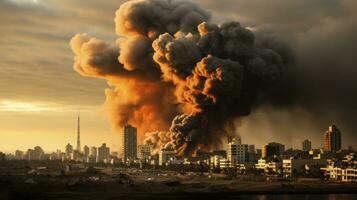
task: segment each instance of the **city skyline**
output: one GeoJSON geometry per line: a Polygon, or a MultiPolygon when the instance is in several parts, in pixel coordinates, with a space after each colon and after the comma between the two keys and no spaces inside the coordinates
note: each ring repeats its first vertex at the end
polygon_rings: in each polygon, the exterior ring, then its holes
{"type": "Polygon", "coordinates": [[[156,149],[155,144],[146,143],[138,145],[136,140],[137,134],[137,128],[129,124],[125,125],[122,133],[123,141],[123,147],[122,152],[116,152],[112,150],[104,143],[97,147],[84,145],[83,150],[79,148],[80,128],[80,119],[78,115],[77,120],[77,145],[75,147],[69,143],[65,146],[64,151],[59,148],[56,152],[46,153],[39,145],[26,151],[16,150],[14,154],[5,154],[0,151],[0,161],[37,161],[67,163],[81,163],[85,165],[128,166],[142,168],[143,165],[153,167],[158,166],[162,167],[179,166],[195,166],[208,167],[211,171],[228,173],[224,170],[234,170],[238,173],[244,174],[248,171],[255,170],[255,173],[263,173],[267,175],[273,174],[287,178],[302,176],[308,176],[321,177],[321,172],[326,179],[344,182],[356,182],[357,178],[352,175],[355,173],[355,152],[353,148],[341,149],[341,138],[343,135],[336,125],[330,125],[323,136],[324,147],[320,149],[315,149],[311,148],[311,142],[307,139],[304,140],[300,149],[285,149],[285,145],[275,142],[270,142],[263,145],[261,149],[256,148],[255,144],[244,144],[241,137],[237,137],[227,138],[227,143],[224,149],[204,151],[199,149],[192,155],[178,155],[176,151],[171,147],[163,147],[156,149]]]}
{"type": "MultiPolygon", "coordinates": [[[[192,155],[180,155],[171,147],[156,149],[155,144],[149,143],[138,145],[136,140],[137,128],[129,124],[125,126],[122,133],[123,141],[123,150],[122,154],[115,152],[104,143],[97,147],[84,145],[83,150],[78,148],[80,134],[79,115],[77,121],[77,148],[69,143],[65,147],[65,151],[60,150],[50,153],[45,153],[39,145],[24,152],[17,149],[14,155],[0,152],[0,164],[8,177],[21,174],[30,177],[24,180],[24,184],[37,184],[36,180],[55,181],[54,177],[65,180],[71,177],[72,181],[65,184],[70,188],[75,176],[82,184],[97,184],[108,183],[136,185],[145,184],[154,184],[161,183],[170,187],[177,187],[186,184],[185,180],[189,180],[192,188],[192,180],[199,175],[199,182],[207,184],[207,180],[213,180],[212,184],[219,182],[223,192],[228,185],[223,186],[221,180],[229,181],[229,188],[236,185],[240,188],[242,183],[259,184],[265,183],[270,189],[257,191],[271,191],[274,184],[294,184],[291,188],[283,190],[284,194],[288,191],[293,191],[295,195],[304,192],[311,191],[312,184],[318,184],[319,193],[322,193],[322,187],[332,184],[334,189],[344,183],[343,187],[357,183],[357,161],[356,152],[353,148],[341,149],[341,138],[344,134],[334,125],[329,126],[323,136],[324,144],[324,149],[311,149],[311,143],[307,138],[303,141],[300,149],[285,149],[285,145],[275,142],[270,142],[262,146],[261,150],[253,144],[244,144],[241,137],[226,138],[228,142],[222,150],[216,150],[206,151],[199,149],[192,155]],[[307,178],[310,184],[302,183],[309,188],[300,187],[295,191],[295,187],[307,178]],[[51,179],[44,179],[44,177],[51,177],[51,179]],[[177,173],[174,177],[171,173],[177,173]],[[245,179],[235,179],[241,177],[245,179]]],[[[346,188],[338,191],[352,191],[346,188]]],[[[48,193],[46,189],[39,193],[48,193]]],[[[141,189],[135,189],[135,194],[141,189]]],[[[249,190],[251,194],[256,190],[249,190]]],[[[279,190],[274,190],[275,195],[279,190]]],[[[186,191],[181,189],[180,193],[186,191]]],[[[217,189],[213,191],[217,193],[217,189]]]]}
{"type": "Polygon", "coordinates": [[[102,199],[186,199],[198,197],[204,199],[265,199],[290,200],[297,199],[344,200],[357,198],[357,77],[357,39],[357,0],[113,0],[0,0],[0,127],[0,199],[72,199],[97,200],[102,199]]]}
{"type": "MultiPolygon", "coordinates": [[[[54,152],[69,143],[74,145],[78,143],[79,136],[82,127],[80,127],[80,117],[77,113],[76,120],[75,137],[72,136],[72,140],[64,140],[60,142],[65,145],[49,148],[44,148],[45,152],[54,152]]],[[[244,144],[254,144],[258,148],[263,146],[269,143],[275,141],[273,142],[283,143],[286,147],[285,149],[293,148],[294,149],[302,149],[301,142],[305,142],[306,138],[300,141],[295,141],[295,145],[291,146],[287,145],[282,141],[277,141],[272,138],[265,141],[259,140],[259,143],[255,143],[248,139],[248,140],[244,139],[244,144]]],[[[104,139],[102,143],[106,143],[113,149],[117,152],[122,152],[122,145],[123,133],[125,129],[125,125],[121,132],[114,134],[117,141],[110,139],[106,142],[104,139]],[[108,143],[110,141],[113,143],[108,143]]],[[[325,144],[324,145],[326,131],[321,131],[320,137],[318,141],[312,141],[309,137],[308,139],[312,144],[312,149],[323,149],[325,144]]],[[[17,150],[25,150],[32,146],[30,145],[26,147],[26,146],[15,148],[9,149],[3,148],[5,149],[0,149],[0,151],[7,153],[12,153],[17,150]]],[[[353,144],[345,143],[344,141],[344,137],[342,137],[342,148],[346,149],[350,147],[350,146],[355,147],[353,144]]],[[[99,145],[96,138],[96,142],[83,143],[86,145],[93,146],[97,146],[99,145]]],[[[34,142],[34,146],[46,146],[46,145],[34,142]]],[[[244,137],[244,134],[240,135],[235,135],[235,138],[240,138],[244,137]]],[[[114,135],[111,132],[107,135],[112,136],[114,135]]],[[[136,144],[142,144],[140,141],[136,144]]],[[[224,148],[224,142],[221,147],[224,148]]],[[[73,147],[77,148],[77,145],[73,147]]],[[[50,144],[49,146],[54,146],[50,144]]],[[[82,134],[81,137],[82,139],[82,134]]],[[[215,149],[218,150],[220,149],[215,149]]]]}
{"type": "MultiPolygon", "coordinates": [[[[120,135],[107,116],[108,109],[103,103],[105,99],[103,90],[106,86],[105,80],[81,78],[72,68],[74,55],[68,44],[73,35],[84,32],[113,44],[117,37],[113,21],[115,12],[124,1],[91,2],[82,7],[80,2],[53,0],[55,1],[5,0],[0,3],[1,22],[4,27],[5,34],[0,47],[3,53],[0,57],[0,87],[0,120],[2,125],[0,132],[2,150],[7,152],[19,148],[41,144],[48,149],[56,149],[75,139],[72,133],[75,125],[72,119],[79,110],[83,115],[83,141],[89,144],[95,144],[97,140],[109,141],[114,148],[120,148],[120,135]],[[19,59],[15,53],[19,49],[24,50],[19,59]]],[[[354,33],[353,23],[356,16],[352,9],[355,5],[354,1],[333,2],[326,3],[303,1],[285,4],[278,1],[263,3],[259,1],[248,3],[241,1],[228,1],[225,7],[214,1],[194,1],[199,6],[211,12],[213,23],[221,24],[226,21],[238,21],[244,26],[260,34],[259,30],[265,30],[272,33],[272,37],[280,38],[288,44],[292,52],[286,52],[286,57],[295,56],[297,65],[301,66],[293,76],[305,83],[295,82],[297,96],[292,98],[298,103],[277,108],[267,105],[254,109],[250,116],[243,117],[237,121],[238,133],[250,143],[261,145],[272,140],[297,148],[301,146],[300,141],[309,137],[314,146],[321,146],[320,134],[329,124],[337,124],[344,134],[343,141],[344,148],[356,141],[354,117],[354,97],[354,78],[350,78],[354,68],[347,58],[355,58],[348,53],[354,51],[354,37],[348,34],[340,37],[344,33],[354,33]],[[320,76],[321,67],[329,68],[324,76],[320,76]],[[335,51],[335,47],[345,47],[347,51],[335,51]],[[275,10],[282,9],[292,14],[286,15],[275,10]],[[334,63],[338,63],[339,71],[335,73],[334,63]],[[305,69],[311,69],[312,73],[305,74],[305,69]],[[324,61],[328,58],[339,58],[332,61],[324,61]],[[307,14],[302,14],[296,10],[305,10],[307,14]],[[309,89],[315,84],[316,92],[309,89]],[[298,19],[305,19],[303,25],[298,19]],[[324,99],[323,104],[318,99],[324,99]],[[267,17],[264,13],[271,13],[267,17]],[[338,56],[342,52],[349,52],[338,56]],[[336,74],[340,78],[333,78],[336,74]],[[314,81],[318,78],[323,81],[314,81]]],[[[139,132],[138,141],[143,141],[143,132],[139,132]]]]}
{"type": "MultiPolygon", "coordinates": [[[[246,151],[248,151],[248,146],[251,147],[262,150],[262,158],[267,157],[267,147],[272,145],[274,146],[278,145],[283,147],[278,147],[278,150],[269,150],[274,152],[278,151],[281,155],[286,149],[309,151],[307,149],[313,150],[314,149],[319,149],[336,152],[341,149],[355,148],[353,145],[348,145],[344,148],[341,143],[341,135],[343,135],[337,127],[336,125],[330,125],[327,130],[322,136],[322,146],[314,148],[311,143],[310,139],[305,139],[302,141],[300,141],[300,147],[295,148],[293,147],[286,147],[284,143],[282,144],[276,141],[272,140],[269,141],[260,146],[254,143],[249,143],[244,141],[244,144],[242,144],[242,137],[238,136],[232,137],[233,141],[229,140],[224,146],[223,144],[221,149],[213,149],[210,151],[219,151],[225,148],[226,145],[243,145],[243,146],[238,148],[246,148],[246,151]],[[339,136],[340,146],[333,149],[326,144],[326,133],[338,130],[339,136]],[[306,144],[307,141],[310,144],[306,144]]],[[[136,152],[139,147],[147,145],[148,144],[140,143],[140,144],[136,142],[137,129],[129,124],[126,124],[123,128],[121,135],[122,141],[126,141],[121,144],[119,149],[114,148],[111,152],[117,152],[125,161],[128,158],[137,158],[136,155],[140,152],[136,152]],[[135,152],[131,152],[133,148],[135,152]],[[128,155],[127,158],[125,155],[128,155]]],[[[77,124],[76,141],[72,143],[68,142],[65,146],[72,145],[72,148],[81,153],[83,152],[83,148],[94,147],[98,147],[99,144],[95,145],[90,145],[84,144],[82,148],[77,144],[80,144],[80,117],[78,113],[77,118],[77,124]],[[76,144],[76,146],[73,145],[76,144]]],[[[23,149],[16,149],[12,151],[1,151],[6,153],[11,154],[15,151],[20,151],[32,148],[30,147],[23,149]]],[[[62,149],[62,148],[58,148],[55,150],[48,150],[44,153],[50,153],[55,152],[62,149]]],[[[35,145],[35,147],[43,147],[40,145],[35,145]]],[[[104,142],[100,144],[107,144],[104,142]]]]}

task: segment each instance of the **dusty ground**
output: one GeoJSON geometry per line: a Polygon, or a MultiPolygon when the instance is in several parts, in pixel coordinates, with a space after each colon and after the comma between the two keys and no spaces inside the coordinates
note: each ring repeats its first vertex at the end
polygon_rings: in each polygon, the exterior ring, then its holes
{"type": "Polygon", "coordinates": [[[345,184],[317,181],[295,182],[267,181],[262,176],[242,176],[237,179],[232,180],[221,174],[181,173],[169,171],[138,170],[134,169],[104,168],[80,168],[61,173],[59,168],[46,169],[28,168],[19,167],[8,171],[4,168],[0,169],[0,200],[13,199],[17,200],[50,199],[56,200],[79,199],[87,200],[96,199],[100,200],[133,199],[200,199],[203,197],[207,199],[229,199],[239,194],[294,194],[298,193],[305,194],[337,193],[344,194],[349,193],[357,194],[357,184],[345,184]]]}

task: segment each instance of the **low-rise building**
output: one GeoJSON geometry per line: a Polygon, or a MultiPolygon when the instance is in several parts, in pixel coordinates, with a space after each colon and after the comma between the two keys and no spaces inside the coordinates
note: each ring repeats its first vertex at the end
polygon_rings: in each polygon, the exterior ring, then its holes
{"type": "Polygon", "coordinates": [[[268,174],[275,173],[280,173],[281,163],[277,161],[272,161],[268,162],[264,159],[259,159],[257,164],[255,164],[255,169],[261,172],[268,173],[268,174]]]}
{"type": "Polygon", "coordinates": [[[322,168],[320,169],[325,172],[324,173],[324,174],[327,179],[336,181],[345,182],[357,182],[357,168],[349,168],[351,167],[345,168],[333,166],[335,165],[333,164],[329,165],[326,166],[328,167],[322,168]]]}
{"type": "Polygon", "coordinates": [[[257,164],[255,164],[255,168],[258,170],[265,171],[266,167],[267,163],[266,165],[266,160],[264,159],[259,159],[257,162],[257,164]]]}
{"type": "Polygon", "coordinates": [[[174,161],[175,157],[175,151],[170,149],[161,149],[159,153],[159,165],[161,166],[170,164],[174,161]]]}
{"type": "Polygon", "coordinates": [[[325,166],[327,162],[326,159],[297,159],[292,158],[288,159],[284,159],[282,163],[283,172],[284,176],[289,177],[293,177],[304,172],[311,172],[315,169],[319,170],[322,166],[325,166]]]}
{"type": "Polygon", "coordinates": [[[148,144],[141,144],[143,145],[138,145],[137,150],[137,156],[139,160],[143,161],[147,161],[150,157],[152,153],[153,146],[148,144]]]}
{"type": "Polygon", "coordinates": [[[210,167],[211,169],[216,168],[220,168],[220,161],[223,159],[225,159],[225,156],[221,155],[213,155],[212,157],[211,155],[210,162],[210,167]]]}
{"type": "Polygon", "coordinates": [[[330,180],[338,181],[343,182],[357,182],[357,163],[356,158],[354,153],[349,153],[342,159],[342,163],[335,160],[333,161],[331,160],[326,166],[326,167],[320,169],[324,172],[325,177],[330,180]]]}
{"type": "Polygon", "coordinates": [[[225,158],[221,158],[219,161],[219,165],[220,169],[223,169],[231,167],[230,166],[230,161],[229,160],[225,158]]]}

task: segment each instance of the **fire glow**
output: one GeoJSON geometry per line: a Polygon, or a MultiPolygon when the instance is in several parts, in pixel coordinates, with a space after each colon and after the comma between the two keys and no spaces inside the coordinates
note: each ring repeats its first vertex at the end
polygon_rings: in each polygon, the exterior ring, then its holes
{"type": "Polygon", "coordinates": [[[168,148],[173,149],[179,154],[186,155],[194,153],[198,148],[209,150],[219,147],[222,141],[233,133],[232,129],[234,120],[249,115],[253,106],[258,106],[267,101],[262,94],[267,93],[269,87],[275,84],[280,79],[284,64],[281,56],[270,47],[255,45],[255,34],[248,28],[243,27],[239,22],[228,22],[218,25],[211,22],[211,13],[190,2],[163,0],[135,0],[123,3],[117,11],[115,20],[117,33],[119,38],[115,44],[111,44],[83,33],[75,35],[70,42],[71,47],[75,55],[74,69],[81,75],[106,79],[113,89],[109,88],[105,90],[108,113],[114,127],[119,131],[126,124],[132,124],[139,128],[139,139],[154,146],[154,149],[168,148]]]}

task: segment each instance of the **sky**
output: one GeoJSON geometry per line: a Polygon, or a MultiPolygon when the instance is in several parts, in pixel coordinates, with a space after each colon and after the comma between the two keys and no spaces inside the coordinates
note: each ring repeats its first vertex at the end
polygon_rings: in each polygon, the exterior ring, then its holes
{"type": "MultiPolygon", "coordinates": [[[[124,1],[74,0],[0,0],[0,28],[2,35],[0,42],[0,151],[12,152],[16,149],[26,150],[40,144],[46,152],[61,149],[69,142],[75,145],[76,133],[76,120],[79,112],[81,117],[81,142],[90,146],[99,146],[105,141],[116,152],[120,147],[120,131],[112,130],[103,105],[105,100],[104,89],[107,85],[105,80],[83,77],[73,70],[74,55],[70,48],[69,41],[76,33],[86,33],[114,44],[116,40],[114,19],[115,12],[124,1]]],[[[353,0],[222,0],[196,0],[196,4],[211,12],[212,20],[216,23],[231,20],[238,21],[243,25],[272,38],[280,38],[276,42],[288,50],[285,56],[292,60],[289,68],[292,81],[288,81],[286,95],[278,95],[286,101],[278,106],[268,105],[257,108],[250,116],[237,120],[237,134],[241,136],[244,143],[260,145],[272,141],[282,142],[289,147],[299,148],[303,139],[310,138],[315,148],[321,147],[323,133],[330,124],[336,124],[343,133],[343,146],[354,145],[357,140],[355,123],[357,115],[357,81],[355,77],[357,41],[355,37],[357,30],[357,3],[353,0]]]]}

